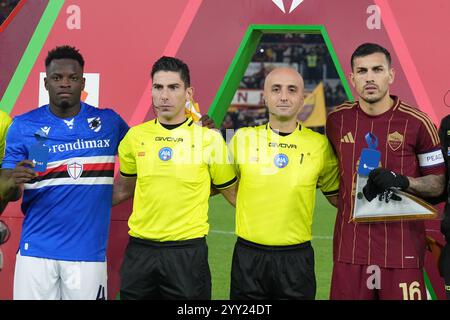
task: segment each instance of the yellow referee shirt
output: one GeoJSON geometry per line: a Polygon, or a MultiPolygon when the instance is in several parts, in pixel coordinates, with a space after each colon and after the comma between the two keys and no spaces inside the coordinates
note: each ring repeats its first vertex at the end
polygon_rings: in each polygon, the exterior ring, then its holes
{"type": "Polygon", "coordinates": [[[338,163],[330,144],[326,137],[307,128],[300,126],[293,132],[286,136],[277,135],[267,124],[262,126],[243,128],[237,131],[230,143],[230,150],[232,151],[239,177],[236,212],[236,234],[240,237],[249,241],[265,245],[291,245],[298,244],[311,240],[311,232],[316,194],[316,187],[320,188],[325,195],[333,195],[338,193],[339,181],[338,163]]]}
{"type": "Polygon", "coordinates": [[[157,241],[173,241],[193,239],[207,235],[209,228],[207,212],[211,183],[218,189],[230,187],[236,180],[233,166],[229,162],[226,145],[221,135],[217,132],[197,125],[190,119],[176,128],[171,130],[164,128],[156,119],[131,128],[119,145],[120,170],[122,175],[137,175],[137,181],[134,195],[133,210],[128,222],[130,230],[129,234],[134,237],[157,241]]]}
{"type": "Polygon", "coordinates": [[[4,156],[6,135],[9,127],[12,121],[8,114],[0,110],[0,165],[2,161],[4,156]]]}

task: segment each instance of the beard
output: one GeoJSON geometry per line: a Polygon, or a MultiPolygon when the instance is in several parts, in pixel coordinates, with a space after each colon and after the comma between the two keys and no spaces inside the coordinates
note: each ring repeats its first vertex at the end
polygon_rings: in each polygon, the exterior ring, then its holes
{"type": "Polygon", "coordinates": [[[376,96],[361,96],[360,98],[365,101],[365,102],[370,104],[374,104],[380,101],[387,96],[387,91],[384,92],[381,92],[381,94],[376,96]]]}
{"type": "Polygon", "coordinates": [[[63,109],[67,109],[71,107],[71,105],[69,101],[65,100],[61,101],[59,104],[59,108],[63,109]]]}

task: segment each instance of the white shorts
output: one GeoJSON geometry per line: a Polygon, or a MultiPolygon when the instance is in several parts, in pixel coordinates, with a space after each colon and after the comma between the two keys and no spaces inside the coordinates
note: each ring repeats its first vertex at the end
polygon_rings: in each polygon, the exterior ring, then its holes
{"type": "Polygon", "coordinates": [[[13,300],[106,300],[107,296],[107,266],[106,262],[94,262],[64,261],[25,256],[21,256],[19,251],[16,256],[16,261],[14,279],[13,300]]]}

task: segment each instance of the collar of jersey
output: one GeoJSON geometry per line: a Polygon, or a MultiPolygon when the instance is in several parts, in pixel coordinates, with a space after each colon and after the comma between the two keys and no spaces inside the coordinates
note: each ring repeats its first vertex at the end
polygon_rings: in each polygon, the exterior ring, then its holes
{"type": "Polygon", "coordinates": [[[190,126],[193,124],[194,120],[192,119],[187,118],[182,124],[177,127],[172,129],[168,129],[163,126],[158,120],[158,118],[155,118],[154,123],[156,125],[164,129],[164,130],[171,131],[176,130],[183,127],[190,126]]]}
{"type": "Polygon", "coordinates": [[[370,115],[365,112],[361,107],[359,103],[359,101],[357,101],[357,105],[358,109],[359,110],[363,113],[362,114],[369,118],[380,118],[385,116],[391,113],[397,108],[400,103],[400,98],[399,100],[398,96],[392,95],[390,95],[391,99],[393,99],[394,102],[392,107],[383,113],[378,115],[370,115]]]}
{"type": "Polygon", "coordinates": [[[265,125],[267,132],[268,130],[269,134],[274,134],[278,136],[284,138],[282,137],[287,137],[291,136],[291,134],[297,131],[298,128],[298,131],[301,131],[302,127],[303,126],[299,123],[297,123],[297,128],[297,129],[286,135],[282,135],[278,134],[275,130],[270,127],[269,122],[265,125]]]}

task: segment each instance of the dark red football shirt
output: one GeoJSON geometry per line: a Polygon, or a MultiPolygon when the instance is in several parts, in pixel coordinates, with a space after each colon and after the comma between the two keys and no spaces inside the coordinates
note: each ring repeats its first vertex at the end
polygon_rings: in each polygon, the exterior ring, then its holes
{"type": "Polygon", "coordinates": [[[378,149],[381,153],[381,166],[403,175],[415,177],[431,174],[445,174],[445,168],[442,157],[439,153],[440,147],[439,137],[435,126],[425,113],[400,101],[397,97],[393,96],[394,106],[386,112],[377,116],[370,116],[363,111],[357,102],[343,104],[330,113],[327,119],[327,134],[334,148],[340,163],[340,186],[338,212],[335,225],[333,251],[335,261],[357,264],[376,265],[386,268],[421,268],[424,262],[425,242],[425,229],[423,221],[378,222],[367,223],[357,223],[351,222],[354,201],[356,182],[356,172],[362,148],[368,147],[364,136],[371,131],[378,139],[378,149]]]}

